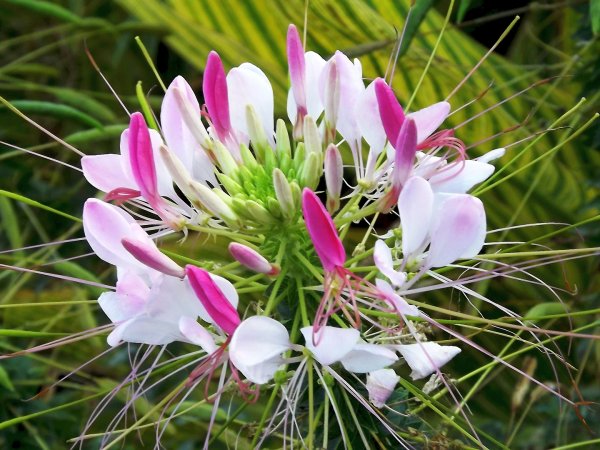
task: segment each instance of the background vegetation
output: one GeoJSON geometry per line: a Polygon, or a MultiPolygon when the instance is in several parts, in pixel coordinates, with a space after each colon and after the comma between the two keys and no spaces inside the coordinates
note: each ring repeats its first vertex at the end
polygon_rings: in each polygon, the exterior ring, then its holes
{"type": "MultiPolygon", "coordinates": [[[[499,136],[472,149],[471,156],[527,138],[527,142],[510,148],[504,162],[520,153],[519,162],[504,169],[514,177],[495,186],[496,179],[480,190],[492,228],[535,223],[583,224],[575,230],[546,238],[538,242],[554,249],[599,246],[600,128],[594,125],[573,139],[575,131],[599,109],[600,45],[593,31],[600,32],[600,2],[458,1],[452,10],[450,21],[425,77],[421,79],[444,24],[449,1],[417,0],[394,73],[394,86],[403,104],[411,102],[411,110],[446,98],[518,15],[522,16],[491,56],[450,99],[453,108],[478,100],[450,118],[452,126],[501,103],[495,110],[462,126],[459,133],[468,144],[499,136]],[[538,135],[583,97],[588,100],[554,131],[538,135]],[[502,104],[510,95],[526,89],[523,94],[502,104]],[[562,141],[569,140],[558,152],[551,150],[562,141]]],[[[139,35],[165,84],[181,73],[200,95],[201,73],[208,51],[217,48],[228,68],[249,60],[262,68],[273,82],[278,112],[284,113],[287,77],[285,34],[288,23],[304,24],[305,1],[177,0],[62,1],[4,0],[0,2],[0,95],[32,119],[87,154],[114,152],[128,118],[90,61],[90,55],[129,111],[139,109],[138,95],[145,96],[157,112],[163,91],[134,38],[139,35]]],[[[25,153],[9,144],[79,167],[79,156],[53,141],[2,104],[0,112],[0,168],[0,263],[110,283],[114,275],[96,258],[80,257],[90,251],[81,241],[9,251],[83,236],[78,218],[85,199],[97,194],[76,169],[25,153]]],[[[65,448],[65,441],[78,435],[97,400],[85,400],[111,389],[126,373],[127,353],[112,353],[110,358],[89,365],[56,388],[44,389],[106,348],[103,337],[0,363],[0,448],[65,448]]],[[[97,289],[29,273],[0,270],[0,354],[25,348],[106,322],[95,306],[97,289]]],[[[497,366],[487,374],[470,403],[473,423],[511,448],[548,448],[596,439],[577,416],[548,395],[527,386],[517,375],[497,366]]],[[[404,26],[409,2],[389,0],[309,0],[307,47],[327,56],[338,48],[361,59],[366,78],[384,75],[400,29],[404,26]]],[[[556,315],[539,322],[541,326],[562,329],[593,324],[600,310],[598,259],[589,258],[534,271],[542,279],[565,290],[561,295],[570,312],[585,312],[569,320],[543,287],[507,281],[478,285],[479,290],[523,315],[535,308],[535,316],[556,315]]],[[[580,369],[573,380],[560,373],[563,388],[570,397],[600,402],[600,345],[588,340],[559,343],[572,364],[580,369]]],[[[196,448],[208,413],[199,408],[170,426],[167,448],[196,448]]],[[[514,361],[544,381],[555,382],[545,359],[531,355],[514,361]]],[[[556,231],[556,225],[512,230],[506,240],[525,241],[556,231]]],[[[461,447],[451,432],[441,427],[438,434],[427,436],[431,445],[461,447]]],[[[224,433],[221,443],[234,442],[238,431],[242,448],[252,434],[252,424],[243,426],[243,418],[233,436],[224,433]]],[[[474,351],[468,365],[448,369],[458,377],[488,361],[474,351]]],[[[591,405],[581,410],[591,429],[600,430],[598,409],[591,405]]],[[[200,250],[200,241],[185,251],[219,254],[221,242],[210,242],[200,250]]],[[[427,298],[453,308],[470,308],[453,298],[427,298]]],[[[493,352],[502,349],[490,336],[481,340],[493,352]]],[[[418,436],[420,423],[407,422],[418,436]]],[[[464,393],[475,384],[476,376],[465,384],[464,393]]],[[[141,446],[132,438],[127,449],[141,446]]],[[[150,446],[152,432],[142,441],[150,446]]],[[[599,325],[585,331],[597,334],[599,325]]],[[[150,397],[140,412],[156,399],[150,397]]],[[[436,423],[435,413],[425,419],[436,423]]]]}

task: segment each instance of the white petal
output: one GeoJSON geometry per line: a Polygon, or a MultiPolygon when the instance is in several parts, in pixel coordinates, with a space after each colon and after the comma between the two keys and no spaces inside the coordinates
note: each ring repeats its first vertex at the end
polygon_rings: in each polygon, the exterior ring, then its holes
{"type": "Polygon", "coordinates": [[[230,70],[227,76],[227,83],[231,124],[234,129],[241,132],[245,135],[249,135],[246,117],[246,109],[248,105],[253,106],[264,127],[266,136],[270,138],[273,136],[274,124],[274,104],[272,87],[264,72],[257,67],[249,63],[244,63],[238,67],[230,70]]]}
{"type": "Polygon", "coordinates": [[[434,191],[448,193],[465,193],[477,184],[487,179],[494,172],[495,168],[493,165],[483,162],[473,160],[469,160],[462,163],[457,163],[452,166],[449,166],[439,173],[432,176],[429,180],[434,191]]]}
{"type": "Polygon", "coordinates": [[[444,200],[436,211],[431,230],[431,242],[428,255],[425,264],[430,267],[443,267],[460,258],[470,258],[476,256],[480,251],[485,241],[486,233],[486,219],[484,207],[478,198],[465,194],[451,194],[444,200]]]}
{"type": "Polygon", "coordinates": [[[212,335],[194,319],[187,317],[181,317],[179,320],[179,330],[184,337],[191,343],[199,346],[209,354],[212,354],[217,348],[212,335]]]}
{"type": "Polygon", "coordinates": [[[358,343],[347,355],[341,359],[341,363],[346,370],[357,373],[365,373],[384,368],[394,363],[398,358],[393,351],[381,345],[365,343],[358,343]]]}
{"type": "Polygon", "coordinates": [[[147,314],[155,318],[174,324],[178,324],[180,318],[185,316],[195,318],[202,315],[205,311],[193,290],[187,279],[181,279],[170,276],[164,275],[153,284],[146,310],[147,314]]]}
{"type": "Polygon", "coordinates": [[[413,344],[395,346],[395,349],[402,355],[406,362],[412,370],[410,375],[413,380],[425,378],[440,368],[461,352],[460,348],[453,346],[442,346],[434,342],[425,342],[413,344]]]}
{"type": "Polygon", "coordinates": [[[419,309],[415,306],[410,304],[405,300],[397,294],[390,284],[385,281],[380,279],[376,279],[375,282],[377,287],[386,297],[389,302],[397,311],[403,315],[413,316],[418,317],[420,313],[419,309]]]}
{"type": "Polygon", "coordinates": [[[422,178],[418,177],[412,177],[407,181],[400,194],[398,204],[402,230],[402,244],[403,254],[405,258],[412,254],[421,248],[427,239],[431,226],[431,217],[433,205],[433,193],[428,182],[422,178]]]}
{"type": "Polygon", "coordinates": [[[192,89],[182,76],[178,76],[170,84],[164,97],[161,108],[161,124],[166,143],[169,148],[179,159],[195,180],[202,182],[206,181],[215,182],[214,166],[205,151],[200,147],[186,123],[173,91],[176,87],[181,91],[194,113],[200,118],[200,106],[192,89]]]}
{"type": "Polygon", "coordinates": [[[421,143],[435,131],[448,116],[450,109],[450,103],[443,101],[406,115],[414,120],[417,128],[417,142],[421,143]]]}
{"type": "Polygon", "coordinates": [[[362,80],[362,71],[359,63],[358,67],[352,63],[348,57],[341,52],[337,51],[334,56],[335,61],[338,74],[339,86],[339,103],[338,112],[337,129],[343,138],[350,144],[356,142],[360,142],[361,136],[357,121],[356,110],[356,106],[357,100],[365,90],[364,84],[362,80]]]}
{"type": "Polygon", "coordinates": [[[355,114],[357,118],[357,122],[360,132],[373,151],[377,155],[383,151],[387,137],[381,120],[373,81],[360,95],[356,101],[355,110],[355,114]]]}
{"type": "Polygon", "coordinates": [[[369,395],[369,400],[375,406],[379,408],[383,407],[390,396],[393,392],[400,378],[392,369],[381,369],[376,371],[369,373],[367,377],[366,387],[369,395]]]}
{"type": "Polygon", "coordinates": [[[489,163],[492,161],[502,157],[505,153],[506,149],[504,148],[499,148],[490,151],[479,157],[473,159],[475,160],[484,163],[489,163]]]}
{"type": "Polygon", "coordinates": [[[283,363],[282,353],[290,348],[289,336],[286,328],[280,323],[275,320],[265,316],[253,316],[241,322],[233,334],[229,347],[229,356],[236,368],[242,372],[247,379],[254,383],[263,384],[272,379],[275,373],[283,363]]]}
{"type": "Polygon", "coordinates": [[[160,320],[144,316],[140,316],[132,319],[124,324],[117,327],[120,332],[120,339],[126,342],[153,345],[164,345],[179,340],[183,340],[183,337],[179,331],[178,325],[168,322],[164,322],[160,320]]]}
{"type": "Polygon", "coordinates": [[[314,52],[310,51],[305,53],[305,66],[306,70],[305,75],[306,93],[307,111],[308,115],[312,117],[316,120],[321,114],[323,110],[323,104],[320,93],[319,83],[322,72],[325,66],[326,62],[321,56],[314,52]]]}
{"type": "Polygon", "coordinates": [[[327,366],[339,361],[343,358],[354,348],[360,337],[359,331],[353,328],[346,328],[346,329],[327,326],[321,328],[316,337],[318,342],[316,346],[313,343],[313,326],[301,328],[301,330],[306,342],[306,348],[311,351],[317,361],[323,365],[327,366]]]}

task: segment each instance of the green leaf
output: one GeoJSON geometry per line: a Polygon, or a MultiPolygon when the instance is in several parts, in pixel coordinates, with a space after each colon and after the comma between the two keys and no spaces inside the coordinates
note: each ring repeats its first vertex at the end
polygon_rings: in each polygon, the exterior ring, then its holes
{"type": "Polygon", "coordinates": [[[76,222],[83,222],[80,218],[73,216],[69,214],[43,204],[37,201],[24,196],[7,191],[3,190],[0,190],[0,197],[5,197],[20,201],[24,203],[53,213],[67,218],[72,220],[76,222]]]}
{"type": "Polygon", "coordinates": [[[8,390],[14,392],[15,390],[14,386],[8,374],[5,369],[1,366],[0,367],[0,386],[2,386],[8,390]]]}
{"type": "Polygon", "coordinates": [[[64,333],[42,332],[30,331],[26,330],[12,329],[0,329],[0,336],[19,337],[33,338],[44,337],[52,337],[63,336],[68,335],[64,333]]]}
{"type": "Polygon", "coordinates": [[[2,226],[7,236],[12,248],[18,248],[23,247],[23,242],[16,214],[12,204],[6,197],[0,197],[0,214],[2,226]]]}
{"type": "Polygon", "coordinates": [[[102,128],[102,124],[91,116],[73,107],[62,104],[58,104],[44,101],[20,100],[14,100],[9,103],[22,112],[30,114],[39,114],[46,115],[58,118],[69,119],[75,120],[87,126],[98,128],[102,128]]]}
{"type": "Polygon", "coordinates": [[[546,316],[565,314],[568,310],[567,306],[561,303],[555,302],[544,302],[546,303],[541,303],[534,306],[525,314],[524,318],[534,321],[539,318],[546,316]]]}
{"type": "Polygon", "coordinates": [[[80,17],[76,15],[67,9],[53,2],[50,2],[38,0],[4,0],[23,8],[29,9],[30,11],[44,15],[51,16],[66,22],[76,23],[80,21],[80,17]]]}
{"type": "Polygon", "coordinates": [[[399,53],[399,56],[403,56],[408,50],[412,41],[416,36],[420,26],[429,10],[433,4],[433,0],[417,0],[412,10],[408,23],[407,22],[399,53]]]}
{"type": "Polygon", "coordinates": [[[600,0],[590,0],[590,17],[592,29],[594,36],[600,34],[600,0]]]}
{"type": "Polygon", "coordinates": [[[459,24],[463,21],[464,17],[468,11],[471,4],[471,0],[460,0],[458,8],[457,15],[456,19],[459,24]]]}

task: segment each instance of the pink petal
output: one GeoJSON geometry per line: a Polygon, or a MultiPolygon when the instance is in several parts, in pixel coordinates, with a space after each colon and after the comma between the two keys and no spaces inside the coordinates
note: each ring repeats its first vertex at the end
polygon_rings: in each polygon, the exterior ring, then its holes
{"type": "Polygon", "coordinates": [[[240,323],[240,319],[237,312],[223,292],[212,279],[210,274],[205,270],[194,266],[188,265],[185,269],[191,285],[198,298],[216,325],[217,325],[225,332],[230,335],[232,334],[240,323]]]}
{"type": "Polygon", "coordinates": [[[450,103],[443,101],[409,114],[406,117],[414,120],[417,128],[417,142],[421,143],[435,131],[447,117],[450,111],[450,103]]]}
{"type": "Polygon", "coordinates": [[[433,208],[434,194],[428,182],[422,178],[418,177],[411,177],[406,183],[400,194],[398,204],[402,230],[402,249],[404,257],[408,257],[416,252],[423,246],[431,228],[431,221],[433,208]]]}
{"type": "Polygon", "coordinates": [[[465,194],[454,194],[445,199],[437,211],[431,230],[431,243],[425,265],[429,267],[443,267],[460,258],[470,258],[477,255],[483,246],[486,234],[486,220],[485,211],[482,203],[478,198],[465,194]]]}
{"type": "Polygon", "coordinates": [[[212,124],[217,134],[221,140],[225,140],[225,137],[230,133],[231,129],[227,83],[224,68],[221,60],[217,52],[211,51],[208,57],[204,73],[203,84],[203,90],[204,98],[212,124]]]}
{"type": "Polygon", "coordinates": [[[374,81],[379,113],[388,141],[393,145],[397,142],[400,129],[405,118],[403,110],[396,98],[392,89],[387,85],[383,79],[379,78],[374,81]]]}
{"type": "Polygon", "coordinates": [[[341,267],[344,265],[346,258],[345,250],[330,215],[314,192],[307,188],[304,188],[302,196],[302,206],[303,214],[307,229],[317,253],[325,270],[331,272],[337,267],[341,267]]]}
{"type": "Polygon", "coordinates": [[[145,233],[135,222],[133,218],[119,208],[115,206],[96,199],[89,199],[84,203],[83,216],[83,226],[86,239],[98,257],[111,264],[124,268],[129,267],[139,271],[145,271],[147,268],[135,259],[130,253],[126,251],[121,242],[123,238],[132,235],[132,227],[139,228],[138,232],[145,233]]]}
{"type": "Polygon", "coordinates": [[[133,179],[123,170],[122,163],[122,156],[115,154],[104,154],[102,155],[86,155],[81,160],[81,164],[84,176],[90,184],[99,190],[105,192],[109,192],[118,188],[126,188],[134,190],[138,189],[137,185],[133,179]]]}
{"type": "Polygon", "coordinates": [[[392,254],[390,249],[383,240],[376,240],[373,256],[375,264],[381,273],[390,279],[394,285],[399,286],[403,284],[406,280],[406,273],[394,270],[393,263],[392,254]]]}

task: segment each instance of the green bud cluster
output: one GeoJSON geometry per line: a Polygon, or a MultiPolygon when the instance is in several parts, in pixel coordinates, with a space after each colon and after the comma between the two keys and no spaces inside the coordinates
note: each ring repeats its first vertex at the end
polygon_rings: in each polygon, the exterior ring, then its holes
{"type": "Polygon", "coordinates": [[[217,174],[218,179],[224,189],[213,190],[235,215],[239,226],[266,229],[288,223],[295,223],[300,215],[302,190],[305,186],[315,190],[323,173],[323,154],[320,142],[314,142],[316,133],[312,133],[310,141],[296,143],[294,149],[284,122],[279,120],[276,127],[276,144],[274,150],[263,135],[251,136],[251,149],[245,145],[240,146],[241,161],[236,161],[225,147],[218,142],[213,151],[220,170],[217,174]]]}

